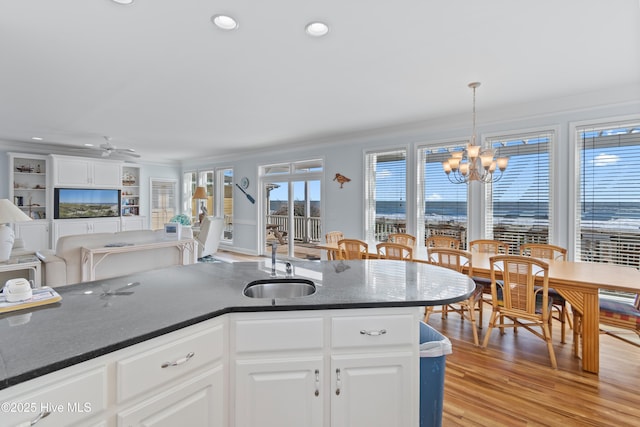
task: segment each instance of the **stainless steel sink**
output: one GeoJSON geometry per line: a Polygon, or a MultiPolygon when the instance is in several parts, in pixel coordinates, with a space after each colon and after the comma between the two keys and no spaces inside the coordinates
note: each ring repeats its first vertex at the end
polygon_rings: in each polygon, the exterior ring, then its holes
{"type": "Polygon", "coordinates": [[[245,287],[243,292],[245,296],[253,298],[295,298],[307,296],[314,294],[316,290],[315,284],[311,280],[292,278],[276,278],[259,280],[251,282],[245,287]]]}

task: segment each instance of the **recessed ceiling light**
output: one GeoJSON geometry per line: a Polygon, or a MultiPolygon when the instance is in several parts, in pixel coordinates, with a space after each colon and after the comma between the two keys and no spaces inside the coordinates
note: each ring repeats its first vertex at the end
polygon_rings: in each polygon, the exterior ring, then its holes
{"type": "Polygon", "coordinates": [[[93,147],[94,145],[95,144],[87,143],[82,144],[87,147],[93,147]]]}
{"type": "Polygon", "coordinates": [[[308,35],[315,37],[321,37],[325,35],[329,32],[329,28],[327,24],[319,21],[315,21],[310,23],[306,25],[305,30],[308,35]]]}
{"type": "Polygon", "coordinates": [[[31,139],[35,141],[41,141],[44,139],[41,137],[32,137],[31,139]]]}
{"type": "Polygon", "coordinates": [[[238,24],[236,20],[230,16],[226,15],[218,14],[219,15],[214,15],[211,19],[214,24],[218,27],[224,30],[233,30],[238,28],[238,24]]]}
{"type": "Polygon", "coordinates": [[[127,5],[132,4],[134,0],[111,0],[114,2],[118,4],[127,5]]]}

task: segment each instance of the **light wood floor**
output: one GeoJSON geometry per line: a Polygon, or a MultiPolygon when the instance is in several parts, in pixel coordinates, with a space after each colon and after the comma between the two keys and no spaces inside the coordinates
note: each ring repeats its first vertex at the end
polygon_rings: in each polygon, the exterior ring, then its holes
{"type": "MultiPolygon", "coordinates": [[[[554,346],[558,363],[558,370],[551,369],[545,343],[523,329],[516,334],[509,330],[502,336],[494,329],[487,349],[474,347],[468,321],[461,322],[459,316],[451,314],[444,321],[436,314],[431,316],[429,324],[449,338],[453,346],[453,353],[446,357],[443,426],[640,426],[640,348],[604,334],[600,336],[600,375],[583,372],[580,367],[580,360],[573,356],[571,330],[567,334],[567,344],[559,344],[559,322],[554,322],[554,346]]],[[[219,251],[216,257],[226,261],[252,261],[258,258],[219,251]]],[[[479,331],[482,341],[490,314],[488,307],[484,314],[485,327],[479,331]]]]}

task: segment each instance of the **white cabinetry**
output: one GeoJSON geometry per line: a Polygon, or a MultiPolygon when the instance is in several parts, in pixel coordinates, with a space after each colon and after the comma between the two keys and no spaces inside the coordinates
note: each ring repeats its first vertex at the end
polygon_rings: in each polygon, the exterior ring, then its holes
{"type": "Polygon", "coordinates": [[[148,228],[146,224],[146,217],[138,216],[122,216],[121,219],[121,231],[142,230],[148,228]]]}
{"type": "Polygon", "coordinates": [[[257,426],[266,427],[287,425],[365,427],[418,425],[419,373],[418,340],[419,314],[412,309],[403,311],[366,309],[324,312],[323,318],[317,314],[287,313],[271,313],[267,316],[239,315],[232,329],[235,340],[231,347],[234,352],[235,406],[232,410],[236,427],[257,426]]]}
{"type": "Polygon", "coordinates": [[[14,224],[13,225],[16,238],[22,239],[24,243],[24,249],[34,251],[45,249],[49,248],[49,220],[38,220],[34,221],[19,222],[14,224]]]}
{"type": "Polygon", "coordinates": [[[284,316],[274,313],[275,316],[245,315],[235,323],[235,427],[299,426],[320,427],[324,425],[323,412],[326,393],[322,386],[324,382],[321,377],[325,375],[324,346],[324,318],[319,316],[307,318],[284,316]]]}
{"type": "Polygon", "coordinates": [[[4,405],[0,421],[0,425],[7,426],[37,425],[39,427],[58,426],[85,425],[97,425],[98,421],[91,423],[86,422],[96,414],[101,414],[107,408],[108,390],[107,371],[105,365],[91,361],[65,369],[34,380],[23,383],[9,389],[0,390],[0,401],[4,405]]]}
{"type": "Polygon", "coordinates": [[[228,362],[226,317],[223,316],[93,359],[0,391],[0,402],[8,402],[16,407],[7,407],[0,417],[0,426],[10,425],[73,426],[191,426],[228,427],[227,399],[228,377],[226,367],[228,362]],[[40,416],[38,423],[30,424],[40,416]]]}
{"type": "Polygon", "coordinates": [[[52,171],[53,169],[52,182],[54,187],[113,188],[120,188],[121,184],[121,163],[104,160],[96,160],[78,157],[52,155],[52,171]]]}
{"type": "Polygon", "coordinates": [[[123,408],[117,412],[118,426],[161,426],[172,427],[177,425],[223,427],[227,425],[226,375],[227,343],[226,323],[223,318],[193,327],[189,333],[174,333],[172,337],[166,336],[161,339],[163,344],[120,360],[116,362],[117,387],[116,398],[123,408]],[[127,402],[136,402],[130,405],[123,405],[127,402]]]}
{"type": "Polygon", "coordinates": [[[58,239],[61,237],[68,235],[72,235],[98,233],[111,233],[120,231],[121,222],[119,217],[112,218],[75,219],[53,220],[52,246],[54,250],[58,239]]]}

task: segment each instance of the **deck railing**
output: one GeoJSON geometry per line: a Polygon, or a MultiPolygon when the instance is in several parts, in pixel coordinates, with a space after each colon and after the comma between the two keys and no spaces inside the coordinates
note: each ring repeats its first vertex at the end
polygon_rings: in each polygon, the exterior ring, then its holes
{"type": "MultiPolygon", "coordinates": [[[[309,242],[319,242],[323,240],[322,233],[322,227],[321,218],[317,217],[310,217],[294,216],[294,240],[306,243],[309,242]]],[[[286,232],[288,236],[292,227],[289,227],[289,218],[285,215],[267,215],[266,220],[266,224],[275,224],[279,226],[279,231],[282,233],[286,232]]]]}

